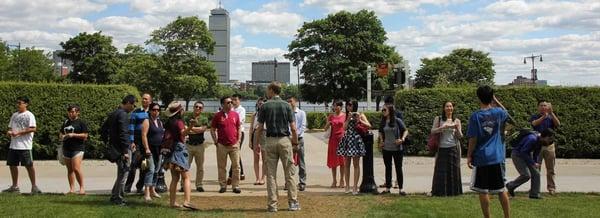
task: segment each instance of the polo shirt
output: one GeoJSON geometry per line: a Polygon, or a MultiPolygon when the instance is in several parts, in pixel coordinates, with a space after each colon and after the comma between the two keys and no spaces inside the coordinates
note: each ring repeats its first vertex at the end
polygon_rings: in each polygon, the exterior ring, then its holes
{"type": "Polygon", "coordinates": [[[534,126],[533,123],[533,121],[538,119],[542,117],[544,115],[538,114],[534,114],[530,117],[529,122],[531,123],[534,130],[541,133],[542,132],[547,129],[556,129],[556,127],[552,119],[552,115],[547,116],[538,126],[534,126]]]}
{"type": "Polygon", "coordinates": [[[211,123],[211,128],[215,128],[217,132],[217,143],[224,145],[229,146],[233,145],[237,143],[238,135],[238,128],[240,128],[241,124],[238,113],[232,110],[226,113],[224,111],[220,111],[214,115],[213,119],[211,123]]]}
{"type": "Polygon", "coordinates": [[[259,114],[258,122],[261,123],[266,124],[266,133],[267,137],[281,137],[290,135],[289,124],[295,121],[295,116],[290,105],[286,102],[282,100],[279,96],[276,96],[264,103],[259,114]]]}

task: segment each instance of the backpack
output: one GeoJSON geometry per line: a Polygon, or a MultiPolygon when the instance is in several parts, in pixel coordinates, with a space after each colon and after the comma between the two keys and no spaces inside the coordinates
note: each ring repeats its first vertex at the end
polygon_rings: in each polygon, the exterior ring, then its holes
{"type": "Polygon", "coordinates": [[[531,129],[527,128],[522,128],[518,129],[514,132],[508,136],[507,141],[510,146],[514,148],[514,147],[518,147],[520,142],[526,137],[531,134],[537,134],[537,132],[531,129]]]}
{"type": "Polygon", "coordinates": [[[103,153],[104,157],[112,163],[116,162],[121,156],[121,154],[114,146],[110,144],[110,134],[112,125],[114,118],[114,114],[116,113],[112,112],[114,113],[109,113],[105,121],[102,125],[100,129],[100,138],[104,144],[105,148],[103,153]]]}

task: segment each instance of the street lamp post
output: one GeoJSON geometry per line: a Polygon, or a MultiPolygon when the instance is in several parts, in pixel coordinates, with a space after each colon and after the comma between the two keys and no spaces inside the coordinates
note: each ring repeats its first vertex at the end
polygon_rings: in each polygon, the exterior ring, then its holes
{"type": "Polygon", "coordinates": [[[531,54],[533,55],[524,57],[524,59],[523,63],[526,64],[527,64],[526,60],[529,59],[531,59],[532,66],[531,73],[531,80],[535,82],[537,79],[537,69],[535,69],[535,58],[537,58],[539,57],[540,62],[543,62],[543,59],[541,54],[539,55],[535,55],[531,54]]]}
{"type": "Polygon", "coordinates": [[[273,81],[277,81],[276,76],[277,64],[277,60],[278,59],[274,58],[274,77],[273,81]]]}

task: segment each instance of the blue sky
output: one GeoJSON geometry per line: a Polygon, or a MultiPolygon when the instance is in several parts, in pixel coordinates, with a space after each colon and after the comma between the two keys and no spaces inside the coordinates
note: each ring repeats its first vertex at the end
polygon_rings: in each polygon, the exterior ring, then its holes
{"type": "MultiPolygon", "coordinates": [[[[409,63],[413,73],[420,67],[420,58],[430,58],[446,55],[456,48],[472,48],[489,53],[495,64],[496,84],[506,84],[519,75],[529,76],[530,64],[523,64],[523,57],[531,54],[544,55],[544,62],[536,64],[540,77],[553,85],[598,85],[600,80],[600,2],[596,0],[550,1],[546,0],[530,1],[407,0],[265,0],[256,1],[223,0],[221,5],[230,12],[232,24],[231,79],[250,80],[251,62],[276,58],[280,61],[297,29],[305,22],[323,18],[340,10],[355,11],[362,9],[373,10],[381,20],[387,33],[388,41],[409,63]]],[[[0,38],[12,44],[20,42],[27,47],[33,46],[46,50],[60,49],[59,43],[84,31],[91,32],[100,31],[113,37],[115,46],[122,50],[127,44],[143,44],[151,31],[165,25],[178,16],[197,16],[207,21],[210,9],[217,7],[218,0],[34,0],[30,1],[0,1],[0,38]]],[[[292,81],[296,81],[296,75],[292,73],[292,81]]]]}

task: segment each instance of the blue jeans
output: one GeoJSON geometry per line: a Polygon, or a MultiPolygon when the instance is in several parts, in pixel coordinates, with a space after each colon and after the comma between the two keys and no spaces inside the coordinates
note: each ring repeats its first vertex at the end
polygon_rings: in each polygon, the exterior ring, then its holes
{"type": "Polygon", "coordinates": [[[144,170],[143,172],[145,173],[144,178],[144,185],[147,187],[154,187],[156,184],[156,182],[154,178],[155,166],[154,160],[152,155],[148,157],[146,157],[146,161],[148,169],[144,170]]]}

